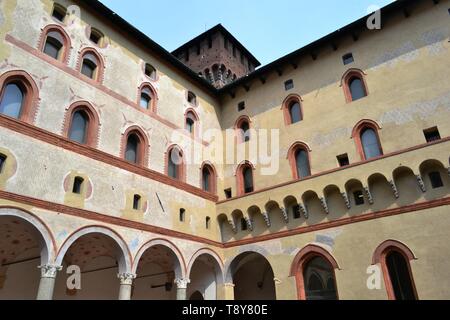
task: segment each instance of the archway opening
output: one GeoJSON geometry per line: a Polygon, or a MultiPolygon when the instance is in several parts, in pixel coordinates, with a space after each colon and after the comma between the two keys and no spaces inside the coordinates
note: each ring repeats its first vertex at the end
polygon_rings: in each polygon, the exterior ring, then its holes
{"type": "Polygon", "coordinates": [[[188,288],[188,297],[189,295],[191,300],[217,300],[218,296],[217,292],[219,285],[223,283],[222,272],[220,266],[215,258],[209,254],[202,254],[196,259],[191,268],[189,277],[190,281],[188,288]],[[201,295],[202,299],[196,299],[200,297],[201,295]]]}

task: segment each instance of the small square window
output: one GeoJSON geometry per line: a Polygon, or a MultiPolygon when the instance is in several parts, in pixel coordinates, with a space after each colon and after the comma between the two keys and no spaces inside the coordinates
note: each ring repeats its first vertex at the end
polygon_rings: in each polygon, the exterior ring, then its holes
{"type": "Polygon", "coordinates": [[[436,141],[441,140],[441,137],[439,131],[437,127],[433,127],[435,128],[429,128],[431,129],[424,130],[424,133],[426,140],[428,143],[436,141]]]}
{"type": "Polygon", "coordinates": [[[355,205],[358,206],[364,205],[365,203],[364,196],[362,191],[355,191],[354,194],[355,205]]]}
{"type": "Polygon", "coordinates": [[[289,80],[284,83],[285,87],[286,92],[287,91],[290,90],[294,88],[294,83],[292,79],[290,80],[289,80]]]}
{"type": "Polygon", "coordinates": [[[238,105],[238,111],[241,112],[245,110],[245,102],[240,102],[238,105]]]}
{"type": "Polygon", "coordinates": [[[4,155],[0,154],[0,175],[3,171],[6,160],[7,157],[4,155]]]}
{"type": "Polygon", "coordinates": [[[442,175],[438,172],[431,172],[429,175],[429,176],[431,183],[433,189],[437,189],[443,187],[444,185],[441,176],[442,175]]]}
{"type": "Polygon", "coordinates": [[[295,205],[293,208],[293,218],[296,219],[300,219],[301,217],[301,212],[300,207],[299,205],[295,205]]]}
{"type": "Polygon", "coordinates": [[[52,13],[52,17],[61,22],[63,22],[65,18],[66,14],[66,9],[61,6],[55,6],[52,13]]]}
{"type": "Polygon", "coordinates": [[[349,159],[348,154],[345,154],[337,156],[337,159],[340,167],[344,167],[350,165],[350,163],[349,159]]]}
{"type": "Polygon", "coordinates": [[[231,199],[232,197],[232,190],[231,188],[229,189],[224,190],[225,195],[226,199],[231,199]]]}
{"type": "Polygon", "coordinates": [[[74,180],[73,188],[72,192],[75,194],[81,194],[82,188],[83,182],[84,184],[84,179],[80,177],[76,177],[74,180]]]}
{"type": "Polygon", "coordinates": [[[243,217],[241,220],[241,231],[245,231],[249,229],[248,228],[247,222],[243,217]]]}
{"type": "Polygon", "coordinates": [[[133,204],[133,209],[135,210],[139,210],[141,206],[141,196],[139,195],[134,195],[133,204]]]}
{"type": "Polygon", "coordinates": [[[349,54],[344,55],[342,59],[343,59],[344,66],[345,65],[346,65],[350,64],[354,62],[354,58],[352,53],[347,53],[349,54]]]}

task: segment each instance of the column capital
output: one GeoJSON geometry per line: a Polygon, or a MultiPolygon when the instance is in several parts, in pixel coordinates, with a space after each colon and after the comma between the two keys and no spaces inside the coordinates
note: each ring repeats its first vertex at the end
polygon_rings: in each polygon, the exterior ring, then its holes
{"type": "Polygon", "coordinates": [[[42,265],[37,267],[40,269],[41,269],[41,278],[56,278],[57,274],[57,272],[62,270],[62,266],[52,265],[42,265]]]}
{"type": "Polygon", "coordinates": [[[190,283],[190,279],[175,279],[175,281],[174,281],[177,286],[178,289],[187,289],[188,284],[190,283]]]}
{"type": "Polygon", "coordinates": [[[226,287],[229,287],[234,288],[235,286],[235,284],[233,283],[224,283],[225,288],[226,287]]]}
{"type": "Polygon", "coordinates": [[[122,273],[117,275],[120,281],[120,284],[123,285],[132,285],[133,280],[136,279],[137,275],[136,274],[128,273],[122,273]]]}

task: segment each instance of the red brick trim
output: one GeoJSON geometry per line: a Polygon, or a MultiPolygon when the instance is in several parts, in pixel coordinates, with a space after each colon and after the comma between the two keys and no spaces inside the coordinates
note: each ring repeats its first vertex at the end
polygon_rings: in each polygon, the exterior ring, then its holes
{"type": "Polygon", "coordinates": [[[137,101],[136,105],[139,106],[139,110],[145,113],[149,114],[153,113],[157,113],[157,104],[159,99],[157,91],[155,89],[151,83],[147,82],[146,82],[142,84],[141,85],[138,90],[137,101]],[[142,91],[146,88],[150,90],[151,94],[151,105],[149,109],[147,110],[143,109],[140,105],[140,101],[142,93],[142,91]]]}
{"type": "Polygon", "coordinates": [[[252,128],[252,122],[249,116],[245,115],[242,115],[236,120],[234,128],[236,137],[237,137],[237,142],[240,143],[244,143],[245,141],[244,136],[242,132],[241,127],[244,122],[247,122],[249,126],[249,130],[253,129],[252,128]]]}
{"type": "MultiPolygon", "coordinates": [[[[36,57],[76,78],[81,81],[82,81],[112,97],[120,102],[140,111],[141,112],[146,113],[142,110],[140,110],[139,105],[123,96],[115,92],[103,85],[84,76],[79,72],[48,56],[44,54],[40,51],[19,40],[8,34],[7,33],[5,40],[10,43],[36,57]]],[[[167,120],[161,117],[155,113],[148,115],[157,121],[174,130],[178,130],[182,128],[167,120]]],[[[198,139],[196,141],[206,146],[210,145],[208,142],[198,139]]],[[[179,131],[184,133],[186,136],[190,137],[191,136],[183,132],[185,131],[179,131]]]]}
{"type": "Polygon", "coordinates": [[[179,189],[210,201],[216,202],[218,197],[191,185],[168,178],[167,175],[160,173],[142,166],[138,166],[128,162],[123,159],[93,148],[75,143],[65,138],[47,131],[2,115],[0,115],[0,126],[22,135],[27,136],[77,154],[121,169],[167,185],[179,189]]]}
{"type": "Polygon", "coordinates": [[[298,300],[306,300],[306,296],[303,273],[305,267],[313,258],[317,257],[321,257],[329,263],[333,270],[333,275],[337,296],[338,294],[338,289],[336,281],[336,276],[334,270],[340,268],[335,258],[326,250],[318,245],[310,244],[303,248],[296,256],[291,266],[290,276],[295,277],[296,281],[298,300]]]}
{"type": "Polygon", "coordinates": [[[302,118],[303,120],[304,116],[304,112],[302,104],[303,100],[301,96],[296,94],[291,94],[287,97],[286,97],[282,104],[281,108],[283,112],[285,124],[287,126],[292,124],[292,120],[290,112],[290,108],[294,103],[298,103],[300,106],[300,110],[302,118]]]}
{"type": "Polygon", "coordinates": [[[295,142],[290,148],[288,152],[287,158],[289,161],[292,173],[293,179],[295,180],[299,180],[300,178],[298,174],[296,159],[296,153],[300,150],[304,150],[308,155],[309,170],[311,174],[311,149],[308,144],[307,144],[303,142],[295,142]]]}
{"type": "Polygon", "coordinates": [[[238,196],[247,194],[245,192],[245,184],[244,177],[243,173],[246,168],[250,168],[252,171],[252,178],[253,188],[255,189],[254,171],[256,170],[255,166],[249,161],[243,161],[237,168],[235,173],[237,186],[237,190],[238,196]]]}
{"type": "Polygon", "coordinates": [[[61,25],[53,24],[51,24],[42,29],[40,37],[38,44],[38,49],[42,52],[43,52],[47,37],[50,32],[57,32],[62,36],[63,40],[63,47],[62,49],[63,51],[60,58],[58,60],[67,65],[69,60],[70,54],[70,52],[72,48],[70,37],[61,25]]]}
{"type": "Polygon", "coordinates": [[[130,127],[123,133],[121,141],[120,154],[122,159],[125,159],[125,154],[129,136],[133,134],[137,136],[139,140],[138,150],[137,161],[136,165],[144,167],[148,167],[149,151],[150,145],[148,137],[144,131],[139,127],[139,126],[135,125],[130,127]]]}
{"type": "Polygon", "coordinates": [[[19,120],[33,124],[35,121],[35,119],[40,100],[39,95],[39,90],[34,80],[30,74],[24,71],[20,70],[14,70],[6,72],[0,76],[0,87],[1,91],[0,96],[0,102],[3,98],[4,90],[8,84],[12,83],[16,84],[20,87],[24,94],[24,98],[20,115],[19,120]]]}
{"type": "Polygon", "coordinates": [[[209,181],[211,188],[211,190],[206,192],[209,192],[215,195],[217,195],[217,181],[218,177],[217,172],[214,165],[209,161],[205,161],[202,165],[200,169],[200,187],[203,188],[203,170],[206,168],[210,173],[210,181],[209,181]]]}
{"type": "Polygon", "coordinates": [[[352,138],[355,142],[356,148],[360,156],[362,161],[364,161],[368,160],[366,157],[362,143],[361,138],[362,131],[369,128],[373,130],[375,132],[377,139],[381,152],[382,156],[384,154],[381,142],[379,135],[379,130],[381,130],[381,126],[376,122],[372,120],[366,119],[359,121],[355,126],[352,131],[352,138]]]}
{"type": "Polygon", "coordinates": [[[417,291],[412,272],[410,261],[417,259],[413,252],[404,244],[398,241],[394,240],[387,240],[380,245],[375,251],[373,256],[372,263],[373,265],[380,264],[383,272],[383,276],[389,300],[396,300],[395,294],[389,274],[388,267],[386,261],[387,255],[392,252],[396,252],[402,255],[405,260],[407,264],[409,275],[413,289],[415,298],[418,299],[417,291]]]}
{"type": "Polygon", "coordinates": [[[354,68],[347,70],[342,77],[340,86],[343,87],[345,98],[347,103],[351,103],[353,101],[349,85],[350,80],[354,79],[355,78],[359,78],[362,82],[364,87],[365,95],[368,96],[369,94],[368,86],[366,80],[366,74],[365,72],[359,69],[354,68]]]}
{"type": "Polygon", "coordinates": [[[184,115],[185,121],[185,128],[187,131],[187,119],[190,118],[194,121],[194,133],[192,134],[188,132],[188,134],[190,134],[192,135],[194,139],[200,136],[200,119],[196,111],[192,108],[188,108],[185,112],[185,117],[184,115]]]}
{"type": "Polygon", "coordinates": [[[84,111],[88,118],[87,136],[85,144],[93,148],[97,148],[98,144],[100,125],[99,117],[97,112],[93,106],[89,102],[85,101],[79,101],[72,104],[68,109],[65,116],[63,127],[63,136],[69,139],[69,133],[72,123],[73,115],[78,111],[84,111]]]}
{"type": "Polygon", "coordinates": [[[79,54],[79,56],[76,67],[81,77],[85,78],[86,81],[90,83],[92,82],[96,82],[100,84],[102,84],[104,79],[105,65],[104,61],[102,57],[97,51],[97,50],[91,47],[87,47],[87,48],[82,49],[79,54]],[[97,59],[98,63],[96,71],[94,77],[94,79],[91,79],[81,74],[81,70],[84,57],[88,54],[93,54],[97,59]]]}
{"type": "Polygon", "coordinates": [[[186,160],[185,158],[183,149],[179,146],[175,144],[169,146],[164,156],[165,162],[165,173],[168,178],[172,180],[184,182],[186,182],[186,160]],[[178,179],[174,179],[170,177],[169,176],[168,168],[169,162],[169,157],[172,151],[173,151],[176,150],[180,153],[181,160],[182,158],[182,163],[177,165],[177,173],[178,179]]]}

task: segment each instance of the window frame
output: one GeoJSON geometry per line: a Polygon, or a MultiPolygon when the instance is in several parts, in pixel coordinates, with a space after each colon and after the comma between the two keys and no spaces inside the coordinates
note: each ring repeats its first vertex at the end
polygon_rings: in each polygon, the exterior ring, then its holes
{"type": "Polygon", "coordinates": [[[236,180],[237,186],[238,196],[242,196],[250,194],[256,192],[255,181],[255,175],[254,173],[256,169],[252,163],[248,161],[245,161],[239,165],[236,171],[236,180]],[[245,187],[245,181],[244,172],[247,168],[251,170],[252,178],[252,187],[253,191],[251,192],[246,192],[245,187]]]}
{"type": "Polygon", "coordinates": [[[378,159],[384,156],[384,152],[380,137],[379,131],[382,130],[381,126],[373,120],[364,119],[359,122],[354,128],[352,132],[352,137],[355,142],[356,148],[360,156],[362,161],[369,161],[378,159]],[[361,137],[364,130],[372,129],[375,133],[380,150],[381,154],[380,156],[372,158],[367,158],[365,153],[364,148],[361,137]]]}
{"type": "Polygon", "coordinates": [[[185,183],[186,179],[186,160],[184,156],[184,152],[182,148],[178,145],[174,144],[174,145],[169,146],[165,154],[165,172],[166,176],[173,180],[181,182],[185,183]],[[171,177],[169,174],[169,162],[171,155],[171,153],[175,150],[177,150],[182,160],[181,164],[175,164],[176,166],[177,174],[177,178],[171,177]]]}
{"type": "Polygon", "coordinates": [[[252,123],[251,119],[246,115],[241,115],[237,120],[234,127],[237,140],[237,143],[242,144],[240,143],[245,143],[249,142],[252,138],[252,134],[251,133],[252,127],[251,123],[252,123]],[[249,128],[247,132],[248,132],[248,139],[246,139],[246,135],[241,128],[244,122],[247,122],[249,128]]]}
{"type": "Polygon", "coordinates": [[[139,111],[149,114],[152,114],[157,113],[157,108],[158,96],[157,92],[153,86],[150,83],[146,82],[142,84],[141,85],[138,90],[137,99],[136,104],[139,111]],[[151,97],[150,105],[148,109],[144,109],[141,105],[141,98],[147,88],[150,92],[150,99],[151,97]]]}
{"type": "Polygon", "coordinates": [[[312,176],[311,155],[312,150],[311,149],[306,143],[298,141],[293,144],[290,148],[288,152],[287,158],[289,162],[291,168],[292,176],[294,180],[304,180],[309,178],[312,176]],[[306,152],[308,158],[309,172],[309,176],[301,178],[298,171],[296,157],[298,152],[304,150],[302,151],[306,152]]]}
{"type": "Polygon", "coordinates": [[[193,137],[199,137],[200,135],[200,124],[199,117],[197,113],[194,109],[190,108],[189,108],[185,111],[184,120],[184,127],[187,133],[193,137]],[[188,131],[188,122],[187,124],[188,119],[192,120],[193,122],[193,132],[188,131]]]}
{"type": "Polygon", "coordinates": [[[139,126],[135,125],[128,128],[122,136],[121,147],[121,158],[128,163],[139,166],[144,167],[148,167],[149,150],[150,146],[149,145],[149,141],[148,137],[145,133],[139,126]],[[130,162],[126,160],[126,150],[128,142],[128,138],[133,134],[139,138],[139,143],[137,149],[138,154],[136,163],[130,162]]]}
{"type": "Polygon", "coordinates": [[[47,57],[53,61],[59,61],[67,66],[72,46],[70,37],[61,25],[52,24],[46,26],[42,31],[40,36],[38,48],[40,52],[41,52],[47,57]],[[56,59],[48,55],[44,52],[45,46],[47,42],[48,37],[51,32],[55,32],[60,34],[63,40],[61,51],[58,58],[56,59]]]}
{"type": "Polygon", "coordinates": [[[77,67],[78,72],[86,79],[88,79],[88,81],[91,81],[102,84],[103,83],[104,75],[105,64],[101,56],[94,48],[90,47],[84,49],[80,52],[77,67]],[[83,67],[85,58],[88,54],[90,54],[94,55],[97,60],[98,64],[96,69],[94,72],[94,76],[95,77],[91,78],[85,75],[81,72],[83,67]]]}
{"type": "Polygon", "coordinates": [[[74,114],[79,111],[83,111],[87,117],[86,141],[86,143],[82,145],[94,148],[97,148],[98,144],[99,132],[100,126],[100,122],[98,114],[93,105],[86,101],[79,101],[74,103],[67,109],[64,122],[63,136],[67,139],[74,143],[80,144],[79,143],[70,139],[70,135],[73,119],[74,114]]]}
{"type": "Polygon", "coordinates": [[[349,103],[363,99],[368,96],[369,96],[369,92],[367,83],[366,79],[366,75],[362,70],[354,68],[347,70],[342,77],[341,82],[341,87],[343,87],[345,99],[346,99],[346,103],[349,103]],[[352,94],[350,88],[350,82],[355,78],[359,78],[361,81],[365,95],[365,96],[359,99],[353,100],[352,94]]]}
{"type": "Polygon", "coordinates": [[[200,169],[200,187],[203,191],[208,192],[212,194],[217,195],[217,173],[215,168],[209,161],[205,161],[202,165],[200,169]],[[204,190],[204,186],[203,181],[204,183],[203,174],[206,168],[209,172],[210,176],[209,180],[210,190],[204,190]]]}
{"type": "Polygon", "coordinates": [[[303,106],[302,104],[303,100],[301,96],[296,94],[289,94],[285,99],[282,104],[282,109],[284,117],[284,121],[286,126],[294,125],[300,123],[305,120],[304,119],[304,113],[303,106]],[[296,103],[298,103],[300,107],[300,111],[301,119],[300,121],[294,123],[292,120],[291,113],[291,107],[296,103]]]}

